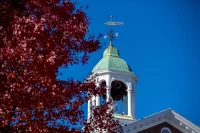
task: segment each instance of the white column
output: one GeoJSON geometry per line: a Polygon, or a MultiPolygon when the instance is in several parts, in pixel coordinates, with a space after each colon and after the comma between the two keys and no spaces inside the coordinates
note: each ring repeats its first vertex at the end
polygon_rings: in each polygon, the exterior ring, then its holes
{"type": "Polygon", "coordinates": [[[132,85],[132,115],[134,120],[135,118],[135,109],[136,111],[135,106],[135,98],[136,100],[135,96],[136,92],[135,94],[135,88],[133,83],[132,85]]]}
{"type": "Polygon", "coordinates": [[[110,81],[111,79],[109,78],[111,78],[109,74],[107,77],[106,86],[107,84],[106,97],[106,101],[108,102],[110,98],[110,89],[111,85],[110,81]]]}
{"type": "Polygon", "coordinates": [[[134,120],[135,118],[135,93],[132,93],[132,116],[134,120]]]}
{"type": "Polygon", "coordinates": [[[88,100],[88,120],[90,118],[91,112],[91,100],[88,100]]]}
{"type": "Polygon", "coordinates": [[[131,90],[128,90],[128,116],[131,116],[132,118],[132,101],[131,94],[132,96],[131,91],[131,90]]]}
{"type": "Polygon", "coordinates": [[[110,88],[107,88],[106,95],[106,101],[108,102],[110,97],[110,93],[109,95],[110,92],[110,88]]]}
{"type": "Polygon", "coordinates": [[[92,96],[92,106],[95,107],[96,107],[96,100],[95,96],[92,96]]]}
{"type": "Polygon", "coordinates": [[[117,105],[116,101],[112,101],[112,108],[114,111],[115,114],[116,112],[117,105]]]}
{"type": "Polygon", "coordinates": [[[97,94],[96,99],[96,106],[100,106],[100,98],[97,94]]]}
{"type": "Polygon", "coordinates": [[[126,113],[126,98],[127,97],[123,96],[122,107],[123,105],[122,110],[122,114],[123,112],[126,113]]]}

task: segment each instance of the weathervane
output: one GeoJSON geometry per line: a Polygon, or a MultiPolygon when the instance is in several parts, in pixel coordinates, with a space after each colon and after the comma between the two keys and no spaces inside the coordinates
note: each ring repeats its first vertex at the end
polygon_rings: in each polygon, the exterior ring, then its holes
{"type": "Polygon", "coordinates": [[[110,40],[112,46],[112,42],[115,38],[115,36],[118,36],[118,32],[114,33],[113,29],[112,31],[112,26],[122,25],[125,23],[121,22],[116,22],[112,21],[113,17],[111,14],[110,19],[111,20],[103,24],[109,25],[110,27],[110,29],[107,35],[104,36],[105,40],[107,38],[111,39],[110,40]]]}

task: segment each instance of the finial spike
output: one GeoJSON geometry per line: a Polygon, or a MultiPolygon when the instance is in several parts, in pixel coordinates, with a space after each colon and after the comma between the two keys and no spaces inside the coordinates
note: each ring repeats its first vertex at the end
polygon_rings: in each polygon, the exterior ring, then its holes
{"type": "Polygon", "coordinates": [[[113,46],[112,43],[112,42],[111,40],[109,46],[113,46]]]}
{"type": "Polygon", "coordinates": [[[113,16],[111,14],[110,19],[112,23],[113,16]]]}

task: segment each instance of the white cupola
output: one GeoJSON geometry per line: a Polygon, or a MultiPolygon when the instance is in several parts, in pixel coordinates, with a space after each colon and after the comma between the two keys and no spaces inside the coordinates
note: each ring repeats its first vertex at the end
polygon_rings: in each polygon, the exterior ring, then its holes
{"type": "Polygon", "coordinates": [[[110,40],[110,44],[103,54],[103,57],[97,64],[93,69],[92,72],[98,75],[96,81],[97,86],[106,86],[107,88],[106,94],[102,98],[98,96],[93,96],[88,102],[88,118],[90,117],[91,111],[91,106],[94,107],[101,105],[101,99],[103,99],[107,101],[112,101],[113,109],[115,109],[114,119],[115,118],[116,118],[123,122],[125,124],[127,124],[135,119],[135,84],[137,83],[138,79],[136,75],[132,72],[132,70],[126,61],[124,61],[121,57],[120,59],[119,51],[113,46],[112,42],[117,34],[113,32],[112,27],[113,26],[125,24],[122,22],[113,22],[112,19],[113,18],[111,15],[111,21],[105,23],[105,24],[110,26],[110,29],[107,36],[110,40]]]}
{"type": "MultiPolygon", "coordinates": [[[[107,49],[104,52],[103,58],[101,59],[93,69],[92,72],[97,74],[98,76],[97,81],[96,79],[97,86],[107,86],[107,92],[104,98],[107,101],[111,100],[113,102],[113,106],[115,106],[116,112],[114,115],[115,118],[117,118],[129,120],[135,120],[135,85],[138,81],[137,77],[132,71],[130,67],[124,60],[120,58],[118,50],[113,46],[111,42],[107,49]],[[117,108],[123,108],[119,110],[122,112],[117,111],[117,108]]],[[[88,101],[88,117],[90,117],[90,107],[93,106],[93,107],[98,106],[101,104],[100,99],[104,99],[94,95],[92,99],[88,101]]]]}

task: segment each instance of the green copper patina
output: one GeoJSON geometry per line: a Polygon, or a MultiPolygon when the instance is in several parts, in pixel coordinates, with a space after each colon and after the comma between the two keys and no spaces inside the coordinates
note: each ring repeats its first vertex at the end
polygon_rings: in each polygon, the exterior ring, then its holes
{"type": "Polygon", "coordinates": [[[104,52],[103,57],[93,69],[92,72],[97,72],[97,71],[109,69],[114,70],[118,70],[123,71],[132,72],[131,68],[129,66],[124,60],[119,57],[119,53],[117,49],[112,45],[112,44],[111,42],[109,46],[104,52]]]}

